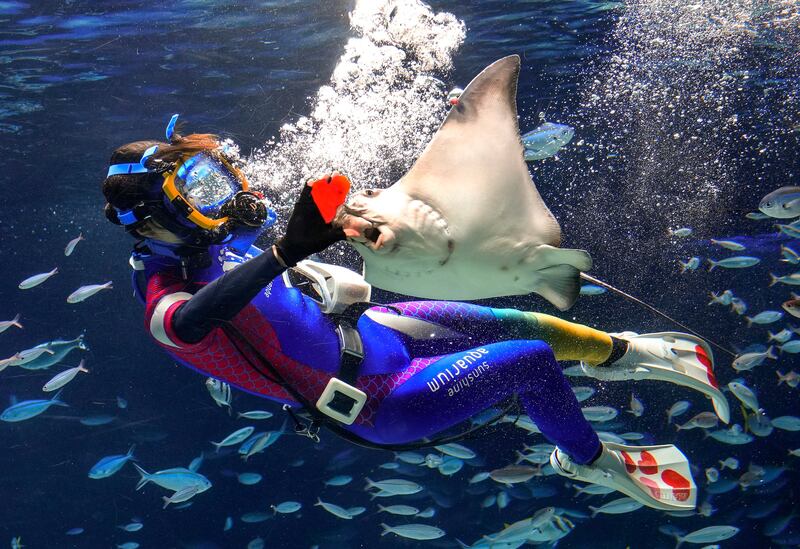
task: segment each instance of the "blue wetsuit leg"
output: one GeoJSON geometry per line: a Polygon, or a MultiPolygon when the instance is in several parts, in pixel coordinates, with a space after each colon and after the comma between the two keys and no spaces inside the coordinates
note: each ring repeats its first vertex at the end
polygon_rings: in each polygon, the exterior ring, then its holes
{"type": "Polygon", "coordinates": [[[526,411],[545,436],[578,463],[589,463],[600,451],[600,441],[591,426],[582,415],[581,409],[550,348],[543,341],[511,340],[486,345],[469,350],[431,359],[431,363],[415,374],[383,400],[375,419],[370,438],[396,443],[405,442],[431,436],[469,418],[515,393],[519,396],[526,411]]]}

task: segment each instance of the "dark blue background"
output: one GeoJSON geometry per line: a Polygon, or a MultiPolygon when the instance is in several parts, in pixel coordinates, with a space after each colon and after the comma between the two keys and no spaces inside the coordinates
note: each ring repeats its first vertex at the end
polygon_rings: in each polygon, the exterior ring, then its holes
{"type": "MultiPolygon", "coordinates": [[[[139,2],[73,0],[0,3],[0,189],[0,318],[22,312],[25,329],[0,335],[2,357],[47,340],[74,337],[86,329],[91,374],[75,381],[63,394],[71,408],[57,408],[27,423],[1,424],[0,537],[21,535],[27,547],[104,547],[134,538],[145,547],[241,547],[258,534],[268,539],[268,547],[362,547],[411,545],[394,536],[378,537],[380,521],[401,522],[374,512],[360,486],[391,455],[350,448],[329,434],[318,447],[291,435],[244,467],[235,456],[208,459],[202,470],[215,484],[186,511],[161,511],[160,488],[133,491],[137,474],[129,467],[108,480],[88,480],[88,468],[103,455],[122,453],[135,441],[141,464],[148,470],[185,465],[209,444],[241,425],[212,403],[198,375],[176,366],[150,342],[142,326],[141,309],[128,290],[128,236],[105,221],[100,186],[110,153],[119,143],[160,136],[169,114],[183,112],[194,130],[232,136],[246,151],[263,145],[285,123],[308,111],[308,98],[327,82],[348,37],[351,2],[139,2]],[[254,525],[239,523],[238,516],[289,499],[303,502],[302,513],[254,525]],[[311,506],[319,494],[336,504],[368,506],[368,512],[348,523],[311,506]],[[338,473],[324,470],[334,457],[355,462],[344,469],[356,479],[350,487],[323,491],[321,481],[338,473]],[[63,298],[79,285],[114,280],[115,289],[72,307],[63,298]],[[60,273],[46,284],[25,292],[16,289],[20,279],[58,265],[60,273]],[[88,428],[76,419],[98,411],[120,416],[111,426],[88,428]],[[254,487],[241,486],[225,471],[259,470],[266,479],[254,487]],[[132,535],[115,528],[135,515],[143,519],[146,528],[132,535]],[[65,243],[82,231],[87,238],[68,259],[62,255],[65,243]],[[227,515],[237,518],[234,530],[221,533],[227,515]],[[76,525],[87,531],[72,539],[62,534],[76,525]],[[115,408],[118,394],[131,402],[126,411],[115,408]]],[[[592,80],[608,78],[606,63],[622,45],[613,27],[624,10],[598,1],[567,0],[559,2],[432,2],[434,9],[452,12],[467,25],[467,36],[446,82],[463,85],[490,61],[514,52],[523,56],[518,105],[523,129],[534,127],[542,110],[549,120],[577,126],[574,142],[560,157],[533,166],[540,191],[564,228],[565,245],[590,249],[597,265],[593,273],[651,302],[724,345],[741,347],[766,341],[766,329],[752,328],[720,306],[706,307],[707,291],[731,288],[748,302],[751,312],[777,308],[788,295],[786,287],[767,288],[769,270],[791,271],[777,263],[779,243],[770,224],[744,220],[766,192],[798,180],[796,83],[797,61],[756,42],[733,70],[751,70],[753,77],[728,105],[743,121],[736,134],[706,127],[698,142],[664,148],[680,119],[665,123],[652,146],[670,163],[646,161],[645,119],[623,136],[620,122],[635,120],[591,107],[592,80]],[[753,234],[753,254],[765,257],[761,266],[739,272],[721,270],[679,276],[676,260],[695,255],[716,257],[706,239],[753,234]],[[705,143],[723,151],[726,167],[716,193],[700,192],[705,143]],[[695,226],[695,235],[677,243],[666,236],[667,227],[695,226]],[[579,140],[609,146],[609,156],[573,145],[579,140]],[[784,94],[765,94],[771,78],[784,94]]],[[[772,496],[736,491],[713,499],[720,511],[712,518],[673,519],[651,510],[581,522],[561,547],[672,547],[656,526],[672,521],[688,531],[714,524],[735,524],[744,529],[729,545],[766,544],[759,524],[742,516],[752,503],[767,498],[782,498],[784,516],[798,497],[791,484],[772,496]]],[[[467,479],[480,468],[467,467],[452,479],[430,472],[420,481],[450,503],[431,520],[454,538],[473,541],[548,504],[585,510],[586,503],[572,500],[560,477],[545,480],[562,495],[542,500],[514,500],[505,511],[479,509],[480,496],[463,494],[467,479]]],[[[703,438],[698,430],[681,433],[676,441],[700,469],[695,479],[704,486],[703,469],[730,455],[762,465],[782,465],[788,449],[800,446],[796,433],[777,432],[746,447],[729,447],[703,438]]],[[[661,330],[673,327],[615,296],[584,299],[564,317],[610,329],[661,330]]],[[[674,431],[664,424],[664,410],[678,398],[691,398],[693,414],[709,406],[686,390],[643,383],[635,388],[648,413],[622,429],[649,432],[658,443],[674,442],[674,431]]],[[[797,391],[775,386],[774,362],[745,376],[771,417],[798,413],[797,391]]],[[[524,437],[510,428],[471,444],[491,467],[509,463],[524,437]]],[[[39,398],[41,385],[54,373],[8,369],[0,375],[0,397],[39,398]]],[[[631,386],[616,385],[588,403],[627,407],[631,386]]],[[[267,408],[277,413],[269,428],[277,428],[281,418],[277,407],[237,392],[235,409],[267,408]]],[[[544,301],[532,296],[493,303],[554,313],[544,301]]],[[[723,354],[716,365],[721,383],[736,377],[723,354]]],[[[677,106],[693,118],[704,106],[685,101],[677,106]]],[[[776,365],[785,373],[798,362],[785,354],[776,365]]],[[[740,412],[733,406],[734,421],[742,422],[740,412]]]]}

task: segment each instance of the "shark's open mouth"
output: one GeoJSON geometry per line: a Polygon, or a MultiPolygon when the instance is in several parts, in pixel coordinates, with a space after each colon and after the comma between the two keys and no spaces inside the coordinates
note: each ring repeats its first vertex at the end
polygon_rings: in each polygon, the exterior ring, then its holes
{"type": "Polygon", "coordinates": [[[375,243],[377,242],[381,234],[378,228],[373,226],[368,228],[364,230],[364,237],[365,237],[372,242],[375,243]]]}
{"type": "Polygon", "coordinates": [[[377,252],[382,249],[387,240],[392,240],[391,235],[391,231],[386,232],[381,230],[381,224],[364,216],[365,211],[357,208],[349,207],[345,204],[336,224],[346,228],[357,230],[360,234],[356,237],[349,237],[353,240],[360,243],[368,248],[373,252],[377,252]]]}
{"type": "Polygon", "coordinates": [[[387,251],[384,247],[389,240],[393,240],[390,233],[385,232],[381,230],[381,226],[371,222],[371,225],[362,230],[363,244],[374,252],[378,252],[382,253],[387,251]]]}

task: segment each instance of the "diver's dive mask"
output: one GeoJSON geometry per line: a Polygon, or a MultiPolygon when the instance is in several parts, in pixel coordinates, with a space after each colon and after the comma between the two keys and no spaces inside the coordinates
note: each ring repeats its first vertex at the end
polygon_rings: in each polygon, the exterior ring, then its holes
{"type": "MultiPolygon", "coordinates": [[[[139,162],[111,165],[106,176],[156,172],[164,176],[153,186],[151,199],[142,202],[127,210],[117,209],[117,221],[133,233],[151,219],[178,236],[189,246],[200,247],[228,241],[231,234],[237,232],[250,232],[271,226],[276,220],[276,213],[268,206],[268,202],[260,193],[249,190],[249,183],[244,175],[227,156],[224,148],[200,152],[183,158],[173,165],[164,165],[149,158],[157,151],[157,146],[152,146],[145,151],[139,162]]],[[[167,126],[166,137],[171,140],[178,115],[174,115],[167,126]]]]}
{"type": "Polygon", "coordinates": [[[214,152],[201,152],[185,159],[165,174],[162,189],[169,205],[177,213],[203,230],[213,230],[230,222],[251,227],[261,227],[268,219],[269,215],[267,206],[261,194],[250,191],[248,182],[244,175],[227,160],[224,155],[214,152]]]}

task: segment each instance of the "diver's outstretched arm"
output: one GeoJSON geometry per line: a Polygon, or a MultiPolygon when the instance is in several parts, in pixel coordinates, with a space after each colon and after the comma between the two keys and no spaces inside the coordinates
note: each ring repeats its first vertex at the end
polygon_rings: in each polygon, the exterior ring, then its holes
{"type": "Polygon", "coordinates": [[[325,222],[311,196],[311,187],[308,183],[303,188],[288,221],[286,232],[269,251],[245,262],[204,287],[189,299],[180,305],[172,316],[172,327],[176,336],[186,343],[196,343],[203,339],[212,329],[233,318],[268,284],[288,267],[292,266],[309,255],[323,250],[333,243],[345,238],[344,230],[325,222]]]}
{"type": "Polygon", "coordinates": [[[212,329],[233,318],[267,285],[285,269],[270,250],[243,263],[202,288],[176,310],[172,318],[172,328],[179,339],[186,343],[196,343],[202,340],[212,329]]]}

